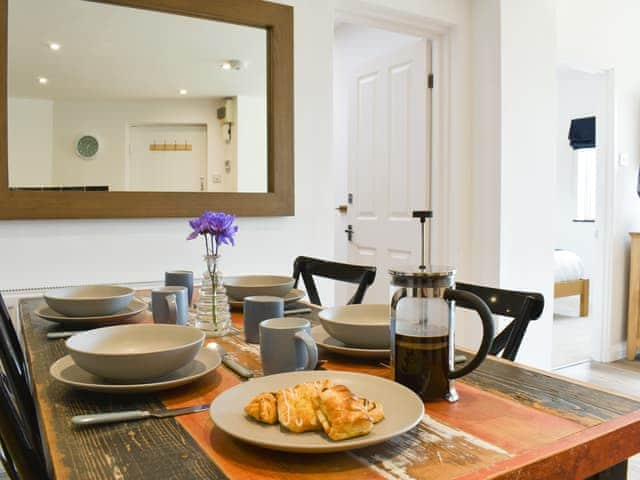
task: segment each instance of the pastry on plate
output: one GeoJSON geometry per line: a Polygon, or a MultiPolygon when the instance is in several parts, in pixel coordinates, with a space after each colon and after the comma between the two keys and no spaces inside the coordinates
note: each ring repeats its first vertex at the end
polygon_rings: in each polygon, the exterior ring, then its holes
{"type": "Polygon", "coordinates": [[[293,387],[287,388],[280,390],[276,393],[278,413],[278,419],[281,425],[293,432],[298,433],[309,431],[322,430],[317,413],[319,409],[319,396],[322,390],[330,387],[334,384],[327,380],[315,382],[309,382],[298,384],[293,387]]]}
{"type": "Polygon", "coordinates": [[[320,400],[320,408],[318,411],[318,417],[326,434],[333,440],[342,440],[354,437],[368,434],[373,427],[374,422],[372,418],[365,410],[363,400],[358,398],[344,385],[336,385],[322,391],[319,396],[320,400]]]}
{"type": "Polygon", "coordinates": [[[258,421],[269,424],[279,424],[290,431],[296,433],[324,430],[331,440],[341,440],[368,434],[374,425],[385,418],[381,402],[355,396],[345,385],[336,385],[329,379],[319,381],[302,383],[270,393],[262,393],[253,398],[245,407],[246,414],[258,421]]]}
{"type": "Polygon", "coordinates": [[[252,399],[244,408],[245,413],[259,422],[270,424],[275,424],[278,420],[276,400],[276,396],[272,393],[261,393],[252,399]]]}
{"type": "Polygon", "coordinates": [[[374,424],[379,422],[384,419],[384,413],[383,408],[381,402],[377,401],[372,401],[365,398],[360,397],[356,397],[357,400],[361,407],[371,418],[374,424]]]}

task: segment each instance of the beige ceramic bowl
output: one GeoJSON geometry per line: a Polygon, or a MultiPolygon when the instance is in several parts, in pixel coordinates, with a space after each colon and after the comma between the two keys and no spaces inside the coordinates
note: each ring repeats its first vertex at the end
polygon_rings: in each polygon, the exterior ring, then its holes
{"type": "Polygon", "coordinates": [[[356,304],[330,308],[320,312],[319,317],[323,327],[331,336],[349,346],[372,349],[390,348],[390,326],[389,306],[385,304],[356,304]]]}
{"type": "Polygon", "coordinates": [[[294,279],[286,276],[264,275],[246,275],[242,276],[232,276],[224,278],[224,285],[230,297],[235,300],[242,300],[248,296],[269,296],[284,297],[293,287],[294,279]]]}
{"type": "Polygon", "coordinates": [[[106,379],[119,382],[139,382],[161,377],[187,364],[193,360],[203,345],[205,334],[201,330],[191,327],[175,325],[145,324],[123,325],[95,329],[72,336],[66,342],[67,349],[76,364],[84,370],[106,379]]]}
{"type": "Polygon", "coordinates": [[[82,317],[103,316],[112,315],[125,309],[131,301],[134,295],[135,291],[128,287],[109,285],[95,285],[91,286],[69,287],[50,291],[45,293],[44,298],[46,302],[51,308],[57,312],[70,317],[82,317]]]}

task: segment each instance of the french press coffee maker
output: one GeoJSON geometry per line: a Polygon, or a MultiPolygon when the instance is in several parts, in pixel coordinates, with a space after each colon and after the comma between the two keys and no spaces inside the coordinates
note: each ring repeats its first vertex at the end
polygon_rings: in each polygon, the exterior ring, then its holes
{"type": "Polygon", "coordinates": [[[412,216],[420,218],[422,234],[422,262],[417,270],[391,269],[391,307],[390,311],[391,359],[394,380],[410,388],[425,401],[443,398],[453,403],[459,399],[453,380],[462,377],[477,368],[488,354],[493,340],[494,328],[492,314],[484,301],[472,293],[455,289],[455,271],[452,267],[424,265],[424,222],[433,215],[430,211],[415,211],[412,216]],[[459,369],[455,369],[455,323],[454,310],[456,301],[463,301],[466,307],[472,308],[479,314],[483,327],[482,341],[479,350],[471,360],[459,369]]]}

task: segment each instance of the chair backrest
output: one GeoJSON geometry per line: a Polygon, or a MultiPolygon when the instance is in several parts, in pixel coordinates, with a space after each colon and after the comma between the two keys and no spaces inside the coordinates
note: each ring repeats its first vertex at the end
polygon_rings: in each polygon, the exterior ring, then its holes
{"type": "Polygon", "coordinates": [[[313,277],[317,276],[358,285],[356,291],[347,304],[357,304],[361,303],[369,286],[373,284],[376,274],[376,267],[355,265],[329,261],[305,256],[298,256],[294,262],[293,278],[295,279],[295,288],[298,284],[299,278],[302,277],[306,291],[310,301],[317,305],[322,305],[319,296],[313,277]]]}
{"type": "Polygon", "coordinates": [[[17,333],[14,327],[7,307],[1,294],[0,295],[0,347],[11,355],[11,362],[20,375],[26,376],[26,363],[18,337],[17,333]]]}
{"type": "MultiPolygon", "coordinates": [[[[456,282],[456,289],[467,291],[479,296],[489,307],[493,314],[514,319],[495,337],[490,353],[495,356],[502,352],[502,358],[513,361],[517,354],[527,329],[529,322],[538,319],[542,314],[544,307],[544,297],[539,293],[507,290],[456,282]]],[[[458,302],[457,306],[464,308],[471,308],[462,302],[458,302]]]]}
{"type": "Polygon", "coordinates": [[[0,373],[0,442],[3,452],[2,462],[6,472],[12,480],[38,480],[48,478],[43,454],[39,445],[30,437],[29,428],[24,424],[16,398],[13,394],[11,381],[5,373],[0,373]]]}
{"type": "Polygon", "coordinates": [[[39,468],[44,468],[44,458],[34,399],[31,392],[25,358],[15,329],[1,294],[0,295],[0,364],[2,372],[2,384],[0,388],[3,404],[0,408],[0,415],[7,416],[2,421],[0,433],[0,440],[10,449],[9,454],[13,463],[19,466],[19,460],[20,454],[14,450],[22,443],[14,441],[10,438],[18,435],[21,439],[25,439],[29,452],[36,452],[36,454],[30,453],[33,462],[39,464],[39,468]],[[8,404],[7,399],[11,400],[8,404]],[[18,431],[19,435],[14,432],[18,431]]]}

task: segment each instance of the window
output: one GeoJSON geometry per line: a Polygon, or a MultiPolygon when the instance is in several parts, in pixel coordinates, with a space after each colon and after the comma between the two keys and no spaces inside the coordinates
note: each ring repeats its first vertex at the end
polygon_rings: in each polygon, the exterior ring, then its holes
{"type": "Polygon", "coordinates": [[[576,221],[594,221],[596,210],[596,148],[582,148],[574,151],[576,155],[577,173],[576,177],[577,187],[577,202],[576,221]]]}

